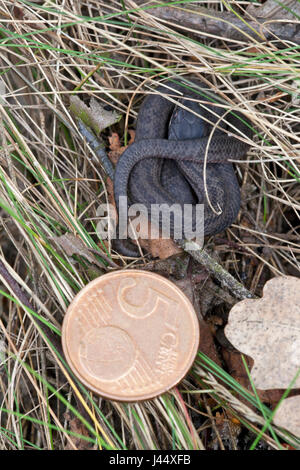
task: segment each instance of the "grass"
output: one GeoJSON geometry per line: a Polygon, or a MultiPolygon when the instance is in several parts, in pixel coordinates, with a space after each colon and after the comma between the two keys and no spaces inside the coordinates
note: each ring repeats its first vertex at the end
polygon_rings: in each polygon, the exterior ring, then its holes
{"type": "MultiPolygon", "coordinates": [[[[174,31],[167,23],[156,20],[151,14],[151,8],[127,8],[124,1],[68,1],[38,2],[0,0],[0,81],[1,135],[0,174],[1,239],[2,258],[7,260],[10,271],[35,306],[35,312],[22,306],[3,284],[0,317],[0,449],[70,449],[81,448],[110,449],[165,449],[258,448],[281,449],[286,444],[299,449],[299,439],[272,424],[272,410],[261,402],[255,390],[246,390],[228,372],[203,354],[199,354],[191,372],[176,388],[160,397],[143,403],[123,404],[102,399],[93,395],[80,384],[36,323],[35,317],[50,325],[58,338],[65,311],[77,292],[92,279],[110,269],[103,257],[103,268],[93,265],[81,256],[68,256],[53,239],[68,232],[80,238],[86,246],[98,251],[100,262],[102,242],[95,232],[98,205],[108,200],[106,175],[79,133],[69,109],[69,97],[75,93],[85,100],[93,96],[103,104],[108,104],[125,117],[113,129],[125,143],[129,129],[133,127],[142,98],[167,77],[176,80],[192,75],[209,83],[220,102],[239,109],[252,124],[255,131],[247,161],[240,162],[237,168],[243,196],[241,218],[226,232],[226,238],[215,237],[207,242],[224,267],[259,296],[265,280],[277,274],[299,275],[299,46],[285,42],[253,43],[215,39],[208,35],[201,40],[189,35],[189,29],[174,31]],[[229,431],[223,435],[217,419],[220,413],[229,431]],[[243,438],[234,437],[235,428],[243,438]]],[[[146,265],[147,259],[126,259],[106,246],[109,256],[122,268],[146,265]]],[[[221,2],[205,2],[212,8],[237,8],[238,3],[245,7],[247,2],[221,2]]],[[[187,8],[191,1],[169,2],[187,8]]]]}

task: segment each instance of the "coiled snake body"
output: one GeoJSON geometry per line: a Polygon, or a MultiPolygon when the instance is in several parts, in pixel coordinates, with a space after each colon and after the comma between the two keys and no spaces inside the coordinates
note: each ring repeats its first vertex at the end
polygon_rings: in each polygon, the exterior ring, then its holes
{"type": "MultiPolygon", "coordinates": [[[[135,142],[128,147],[120,158],[116,167],[114,182],[114,194],[118,210],[120,211],[119,200],[120,196],[129,196],[130,204],[139,203],[144,205],[150,215],[152,204],[167,204],[171,206],[176,203],[182,206],[186,204],[204,204],[204,235],[211,235],[221,232],[235,220],[240,207],[240,191],[233,167],[228,159],[241,159],[248,149],[249,145],[224,131],[235,133],[237,128],[245,136],[251,136],[250,128],[239,117],[239,113],[227,113],[225,118],[229,125],[222,118],[226,110],[212,104],[205,94],[205,88],[201,87],[205,98],[181,85],[168,83],[168,87],[160,86],[153,95],[146,96],[138,115],[135,142]],[[180,99],[182,105],[197,113],[200,117],[162,96],[161,93],[172,95],[173,99],[180,99]],[[204,157],[207,150],[206,174],[204,174],[204,157]],[[204,108],[198,105],[199,97],[204,103],[204,108]],[[213,129],[213,135],[209,141],[209,135],[213,129]],[[204,186],[204,175],[206,184],[207,193],[204,186]],[[177,93],[182,91],[184,98],[177,93]],[[218,127],[212,127],[216,122],[218,127]],[[210,200],[210,205],[207,199],[207,194],[210,200]],[[217,210],[212,210],[211,205],[217,210]]],[[[179,238],[185,238],[182,231],[179,238]]]]}

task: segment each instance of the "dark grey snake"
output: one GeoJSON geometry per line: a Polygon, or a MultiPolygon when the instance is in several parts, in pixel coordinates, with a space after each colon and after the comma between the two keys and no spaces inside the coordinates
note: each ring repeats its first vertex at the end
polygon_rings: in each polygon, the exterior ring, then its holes
{"type": "MultiPolygon", "coordinates": [[[[156,94],[149,95],[143,102],[138,115],[135,142],[126,149],[117,163],[114,180],[114,193],[119,215],[121,208],[119,204],[119,196],[129,196],[129,204],[142,203],[151,213],[151,204],[167,204],[171,206],[175,203],[180,205],[187,204],[204,204],[204,235],[213,235],[222,231],[234,222],[240,207],[240,191],[233,167],[229,161],[243,158],[250,145],[223,131],[237,134],[236,129],[240,131],[242,136],[251,136],[251,130],[239,113],[227,113],[225,118],[229,125],[223,120],[225,110],[219,106],[213,105],[205,93],[206,88],[201,85],[205,109],[196,102],[202,96],[196,91],[192,91],[180,84],[167,83],[167,87],[161,86],[156,90],[156,94]],[[199,117],[164,97],[161,93],[171,95],[182,104],[202,116],[199,117]],[[208,202],[204,187],[204,176],[206,181],[207,193],[212,205],[217,211],[212,210],[208,202]],[[207,149],[206,175],[204,175],[204,157],[207,149]],[[213,128],[212,140],[208,139],[213,128]],[[212,127],[218,121],[218,127],[212,127]],[[183,98],[178,92],[183,92],[183,98]]],[[[119,248],[124,254],[133,255],[134,251],[127,249],[121,244],[119,248]]],[[[183,231],[178,238],[184,238],[183,231]]],[[[195,87],[200,85],[195,81],[195,87]]]]}

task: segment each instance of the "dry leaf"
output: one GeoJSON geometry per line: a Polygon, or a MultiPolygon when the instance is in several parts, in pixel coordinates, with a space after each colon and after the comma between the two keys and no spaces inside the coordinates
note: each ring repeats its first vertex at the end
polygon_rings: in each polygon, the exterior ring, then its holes
{"type": "Polygon", "coordinates": [[[108,137],[110,150],[108,153],[108,155],[112,163],[116,165],[121,155],[126,149],[128,146],[134,142],[135,132],[134,130],[130,130],[128,131],[130,138],[127,146],[122,146],[120,140],[119,135],[115,132],[114,132],[108,137]]]}
{"type": "MultiPolygon", "coordinates": [[[[77,417],[71,418],[71,416],[69,413],[65,413],[65,417],[70,426],[70,430],[75,433],[79,435],[77,436],[70,436],[70,438],[77,450],[91,450],[91,444],[90,442],[80,438],[80,434],[84,437],[90,437],[86,428],[77,417]]],[[[70,443],[68,442],[65,448],[65,450],[74,450],[74,449],[70,443]]]]}
{"type": "MultiPolygon", "coordinates": [[[[229,374],[246,389],[250,389],[251,387],[248,376],[243,361],[242,361],[240,353],[235,352],[227,349],[223,347],[222,350],[222,355],[223,359],[226,364],[229,374]]],[[[252,359],[247,357],[246,362],[249,369],[253,363],[252,359]]],[[[247,398],[243,402],[247,404],[247,398]]],[[[240,400],[243,401],[242,397],[239,397],[240,400]]]]}
{"type": "Polygon", "coordinates": [[[208,325],[204,320],[202,315],[200,306],[198,300],[195,295],[195,291],[194,286],[192,280],[189,276],[185,276],[185,279],[177,280],[175,283],[185,294],[188,298],[194,307],[198,317],[200,329],[200,339],[199,350],[211,359],[217,364],[221,367],[222,366],[218,355],[212,334],[208,325]]]}
{"type": "Polygon", "coordinates": [[[149,250],[154,258],[157,257],[160,259],[166,259],[175,254],[180,254],[183,250],[171,239],[155,239],[151,240],[148,240],[149,244],[149,250]]]}
{"type": "Polygon", "coordinates": [[[237,445],[237,439],[241,431],[241,425],[239,421],[226,417],[225,413],[216,412],[215,419],[215,423],[219,433],[223,441],[226,440],[230,443],[235,442],[235,445],[237,445]]]}
{"type": "Polygon", "coordinates": [[[65,252],[68,256],[71,256],[75,254],[82,255],[86,257],[88,261],[93,262],[94,257],[90,254],[85,245],[83,241],[79,238],[70,233],[67,233],[63,235],[58,237],[53,237],[52,239],[56,241],[58,244],[65,252]]]}
{"type": "MultiPolygon", "coordinates": [[[[300,366],[300,279],[286,276],[274,278],[266,283],[263,293],[263,298],[256,300],[244,300],[235,305],[231,310],[229,315],[228,324],[225,329],[225,333],[230,342],[243,353],[254,359],[254,365],[251,371],[251,375],[255,385],[259,389],[284,389],[288,387],[298,371],[300,366]]],[[[293,388],[300,388],[300,378],[299,376],[293,388]]]]}
{"type": "Polygon", "coordinates": [[[275,424],[281,427],[285,428],[295,435],[300,437],[300,396],[293,396],[295,397],[288,398],[283,401],[277,411],[273,420],[275,424]]]}
{"type": "Polygon", "coordinates": [[[122,116],[113,110],[106,110],[101,104],[101,103],[92,97],[88,106],[75,95],[70,97],[70,109],[76,117],[81,119],[84,123],[86,125],[91,128],[95,131],[96,135],[98,135],[106,128],[114,124],[120,120],[122,116]]]}
{"type": "Polygon", "coordinates": [[[161,238],[153,238],[149,237],[151,233],[151,224],[147,219],[143,220],[142,213],[139,217],[140,224],[134,224],[138,231],[139,242],[142,247],[147,251],[151,253],[154,258],[158,257],[160,259],[166,259],[173,255],[182,253],[183,250],[177,245],[173,239],[161,238]]]}
{"type": "MultiPolygon", "coordinates": [[[[83,241],[79,238],[70,233],[67,233],[63,235],[58,237],[52,237],[66,254],[69,256],[76,254],[84,257],[91,263],[95,264],[101,268],[105,267],[103,264],[99,263],[95,257],[85,245],[83,241]]],[[[99,256],[103,256],[103,254],[99,252],[99,256]]]]}

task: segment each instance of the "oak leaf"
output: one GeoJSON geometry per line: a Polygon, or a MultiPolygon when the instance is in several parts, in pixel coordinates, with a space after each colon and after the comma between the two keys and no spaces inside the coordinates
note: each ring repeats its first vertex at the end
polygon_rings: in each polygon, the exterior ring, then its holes
{"type": "Polygon", "coordinates": [[[273,420],[276,425],[287,429],[295,435],[300,436],[300,396],[294,396],[284,400],[280,405],[275,415],[273,420]]]}
{"type": "MultiPolygon", "coordinates": [[[[264,285],[263,297],[257,300],[249,299],[240,302],[232,308],[229,315],[228,324],[225,329],[225,333],[230,342],[243,353],[251,357],[254,361],[254,365],[250,372],[255,386],[259,389],[281,389],[288,388],[295,377],[300,367],[300,279],[287,276],[273,278],[264,285]]],[[[292,388],[300,388],[300,377],[294,383],[292,388]]]]}

